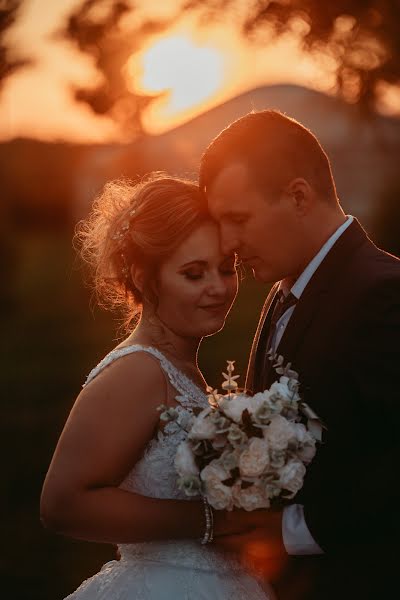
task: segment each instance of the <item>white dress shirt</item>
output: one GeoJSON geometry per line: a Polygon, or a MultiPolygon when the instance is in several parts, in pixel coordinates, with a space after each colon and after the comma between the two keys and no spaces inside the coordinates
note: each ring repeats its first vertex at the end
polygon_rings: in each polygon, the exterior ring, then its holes
{"type": "MultiPolygon", "coordinates": [[[[309,530],[305,521],[303,505],[299,504],[293,504],[284,508],[282,527],[283,540],[287,553],[293,555],[323,554],[322,550],[313,538],[309,530]]],[[[282,281],[279,287],[286,295],[290,292],[299,300],[304,290],[315,272],[341,235],[350,225],[353,221],[353,216],[347,216],[346,220],[334,233],[322,247],[293,285],[290,290],[286,290],[282,281]]],[[[275,331],[272,338],[271,346],[274,352],[278,346],[281,340],[287,325],[296,307],[292,306],[285,312],[277,322],[275,331]]]]}

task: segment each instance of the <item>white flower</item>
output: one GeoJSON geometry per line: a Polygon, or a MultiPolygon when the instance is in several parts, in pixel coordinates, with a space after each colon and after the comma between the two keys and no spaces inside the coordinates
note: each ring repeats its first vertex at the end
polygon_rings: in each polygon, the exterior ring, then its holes
{"type": "Polygon", "coordinates": [[[239,467],[242,477],[256,477],[262,474],[265,469],[269,464],[269,449],[268,444],[265,440],[258,438],[251,438],[247,448],[242,452],[239,458],[239,467]]]}
{"type": "Polygon", "coordinates": [[[205,490],[207,499],[210,505],[216,510],[232,510],[233,506],[232,488],[225,485],[218,481],[210,480],[205,481],[205,490]]]}
{"type": "Polygon", "coordinates": [[[197,467],[193,453],[190,444],[186,441],[182,441],[179,445],[176,452],[174,464],[176,470],[181,477],[192,476],[198,476],[199,472],[199,468],[197,467]]]}
{"type": "Polygon", "coordinates": [[[274,415],[271,419],[269,426],[263,429],[264,438],[267,440],[271,448],[276,451],[283,451],[287,449],[289,444],[296,442],[296,434],[292,424],[280,415],[274,415]]]}
{"type": "Polygon", "coordinates": [[[202,411],[194,420],[190,431],[188,435],[189,439],[212,439],[215,435],[217,431],[216,425],[209,416],[211,411],[210,407],[202,411]]]}
{"type": "Polygon", "coordinates": [[[222,481],[228,478],[229,474],[226,469],[224,469],[218,460],[214,459],[207,465],[202,470],[200,474],[201,480],[206,481],[211,479],[215,479],[221,481],[222,481]]]}
{"type": "Polygon", "coordinates": [[[271,396],[277,396],[284,402],[290,402],[293,397],[293,391],[289,389],[288,385],[289,381],[289,378],[282,376],[279,381],[280,382],[275,382],[271,385],[270,390],[271,396]]]}
{"type": "Polygon", "coordinates": [[[269,423],[271,417],[274,413],[274,409],[271,409],[270,402],[264,401],[254,413],[253,416],[253,420],[260,425],[264,425],[269,423]]]}
{"type": "Polygon", "coordinates": [[[303,462],[307,464],[311,462],[314,457],[316,453],[316,443],[314,437],[309,433],[304,425],[300,423],[294,423],[293,426],[295,430],[298,446],[296,453],[297,457],[303,462]]]}
{"type": "Polygon", "coordinates": [[[252,485],[245,488],[241,488],[241,483],[239,480],[233,487],[233,500],[236,507],[249,511],[270,507],[270,502],[268,497],[264,490],[259,485],[252,485]]]}
{"type": "Polygon", "coordinates": [[[229,399],[225,398],[220,402],[220,410],[222,410],[227,417],[238,423],[241,421],[243,411],[246,409],[250,410],[250,398],[245,395],[238,395],[229,399]]]}
{"type": "Polygon", "coordinates": [[[232,492],[232,488],[221,482],[229,478],[229,473],[215,460],[214,460],[201,471],[200,476],[204,483],[205,493],[208,501],[213,508],[217,510],[232,510],[233,506],[232,492]]]}
{"type": "Polygon", "coordinates": [[[249,408],[249,410],[251,414],[255,414],[266,402],[268,406],[268,401],[270,397],[270,393],[269,390],[265,390],[264,392],[260,392],[255,394],[254,396],[250,397],[249,408]]]}
{"type": "Polygon", "coordinates": [[[280,477],[279,482],[282,488],[293,493],[289,496],[292,497],[302,488],[303,484],[304,477],[306,472],[306,468],[302,462],[295,460],[290,460],[279,472],[280,477]]]}

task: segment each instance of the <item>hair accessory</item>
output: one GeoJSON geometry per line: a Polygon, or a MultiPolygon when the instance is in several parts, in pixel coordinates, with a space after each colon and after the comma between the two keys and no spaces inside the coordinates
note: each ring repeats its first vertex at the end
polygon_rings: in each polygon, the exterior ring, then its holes
{"type": "Polygon", "coordinates": [[[136,211],[136,202],[132,207],[128,213],[128,218],[125,218],[122,222],[119,227],[116,231],[112,236],[112,240],[117,241],[123,240],[129,230],[131,222],[131,218],[135,215],[136,211]]]}

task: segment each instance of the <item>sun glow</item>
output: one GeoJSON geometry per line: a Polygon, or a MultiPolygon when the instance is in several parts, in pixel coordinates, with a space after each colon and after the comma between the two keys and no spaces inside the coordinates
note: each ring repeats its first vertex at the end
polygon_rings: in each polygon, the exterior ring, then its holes
{"type": "Polygon", "coordinates": [[[182,117],[182,113],[191,116],[192,109],[203,105],[206,101],[214,96],[222,88],[224,77],[224,56],[218,49],[208,46],[200,46],[184,35],[177,35],[160,39],[145,49],[141,55],[136,60],[134,64],[128,65],[128,69],[137,76],[139,70],[141,75],[135,83],[135,90],[147,93],[162,93],[162,97],[154,103],[152,110],[154,118],[156,110],[158,119],[173,122],[175,114],[182,117]]]}

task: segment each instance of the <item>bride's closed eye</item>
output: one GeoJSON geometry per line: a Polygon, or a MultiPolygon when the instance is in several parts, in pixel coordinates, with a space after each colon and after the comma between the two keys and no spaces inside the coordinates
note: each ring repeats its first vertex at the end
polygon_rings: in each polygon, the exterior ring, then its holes
{"type": "Polygon", "coordinates": [[[203,270],[195,269],[189,269],[187,270],[182,272],[183,276],[187,279],[192,281],[199,280],[203,277],[204,273],[204,271],[203,270]]]}

